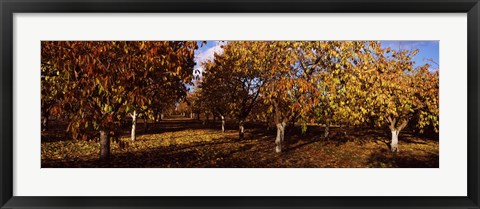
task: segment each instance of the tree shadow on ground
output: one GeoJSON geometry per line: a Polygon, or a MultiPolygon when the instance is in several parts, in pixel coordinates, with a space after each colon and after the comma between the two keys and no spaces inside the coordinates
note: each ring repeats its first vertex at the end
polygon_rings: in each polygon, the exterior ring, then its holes
{"type": "MultiPolygon", "coordinates": [[[[342,149],[354,146],[368,146],[375,148],[382,148],[365,154],[363,158],[357,161],[363,164],[348,163],[342,166],[346,167],[350,165],[365,167],[438,167],[438,147],[425,142],[422,138],[418,138],[407,132],[400,135],[400,141],[411,146],[419,146],[434,150],[430,153],[421,150],[409,151],[401,151],[397,154],[391,153],[389,149],[390,136],[380,129],[331,127],[329,139],[323,138],[324,128],[320,126],[308,127],[307,133],[302,133],[299,126],[289,128],[286,137],[283,153],[275,153],[275,140],[276,132],[275,128],[267,131],[264,125],[246,123],[246,134],[244,140],[238,140],[238,136],[230,130],[238,130],[234,122],[230,122],[227,128],[229,132],[213,140],[184,143],[174,144],[154,143],[155,147],[142,147],[133,149],[127,148],[123,151],[116,148],[112,151],[112,159],[108,162],[99,161],[97,156],[92,155],[88,158],[62,159],[51,158],[42,161],[42,168],[53,167],[104,167],[137,168],[175,167],[180,168],[203,168],[207,167],[232,168],[238,167],[249,168],[290,167],[330,167],[336,164],[326,164],[328,160],[342,159],[342,155],[335,156],[325,150],[336,150],[343,145],[342,149]],[[385,143],[385,147],[377,145],[385,143]]],[[[202,121],[188,120],[172,121],[166,120],[156,124],[149,124],[149,129],[144,134],[141,122],[137,127],[140,135],[180,131],[185,130],[209,130],[214,129],[220,133],[220,123],[202,124],[202,121]]],[[[154,135],[138,140],[162,140],[164,139],[154,135]]],[[[355,158],[354,152],[343,152],[348,154],[345,158],[355,158]]],[[[180,137],[190,138],[196,135],[189,132],[180,137]]],[[[124,130],[128,138],[128,130],[124,130]]]]}
{"type": "Polygon", "coordinates": [[[102,161],[98,159],[56,159],[42,160],[42,168],[60,168],[69,167],[86,168],[99,167],[122,168],[154,168],[158,167],[169,168],[169,167],[184,168],[192,167],[194,168],[223,167],[227,168],[242,167],[262,167],[267,166],[270,162],[263,160],[256,161],[253,165],[251,159],[241,157],[246,155],[233,156],[236,154],[249,152],[247,151],[256,152],[252,149],[254,145],[225,138],[217,140],[213,142],[202,142],[186,145],[173,145],[165,147],[158,147],[139,151],[120,153],[112,153],[111,157],[109,161],[102,161]],[[226,150],[224,147],[230,147],[226,150]]]}
{"type": "MultiPolygon", "coordinates": [[[[386,129],[381,129],[377,128],[373,129],[358,127],[360,128],[339,128],[336,133],[336,135],[332,137],[334,142],[345,142],[354,140],[358,142],[362,145],[369,142],[380,142],[386,145],[389,150],[390,148],[391,133],[386,129]],[[340,133],[348,133],[349,135],[340,133]]],[[[408,130],[404,130],[399,136],[399,140],[403,143],[410,144],[424,144],[422,145],[428,144],[427,142],[432,140],[435,141],[435,139],[425,138],[408,130]]]]}
{"type": "Polygon", "coordinates": [[[308,141],[303,141],[299,143],[291,144],[293,143],[286,143],[286,149],[285,147],[284,152],[294,152],[296,150],[308,145],[316,142],[317,141],[310,140],[308,141]]]}
{"type": "MultiPolygon", "coordinates": [[[[418,138],[414,137],[415,136],[409,134],[409,135],[404,134],[404,135],[399,136],[399,140],[403,143],[414,144],[427,144],[427,142],[418,140],[418,138]]],[[[424,139],[422,140],[426,140],[428,139],[424,139]]]]}
{"type": "Polygon", "coordinates": [[[371,167],[383,168],[387,167],[392,168],[439,168],[439,157],[438,153],[433,153],[423,152],[421,155],[405,151],[401,151],[398,153],[393,153],[388,149],[383,149],[375,151],[371,154],[368,160],[368,166],[371,167]]]}
{"type": "Polygon", "coordinates": [[[308,127],[306,132],[301,132],[301,127],[297,126],[298,127],[290,127],[290,131],[285,133],[285,144],[284,149],[285,153],[292,152],[301,149],[306,146],[312,144],[317,143],[322,146],[335,147],[340,147],[346,143],[355,141],[356,144],[363,145],[371,141],[376,141],[377,138],[370,136],[366,136],[359,132],[355,134],[348,134],[353,130],[339,127],[331,127],[329,136],[325,138],[324,133],[326,128],[319,126],[314,126],[308,127]]]}

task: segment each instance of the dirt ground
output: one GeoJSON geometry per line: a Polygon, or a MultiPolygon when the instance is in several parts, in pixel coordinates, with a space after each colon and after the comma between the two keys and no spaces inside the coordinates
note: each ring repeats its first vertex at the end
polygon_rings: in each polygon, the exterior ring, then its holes
{"type": "Polygon", "coordinates": [[[51,129],[42,133],[41,152],[42,168],[73,167],[100,167],[167,168],[171,167],[182,168],[333,168],[439,168],[439,139],[431,139],[414,135],[406,130],[400,134],[399,143],[400,153],[391,153],[388,146],[390,137],[385,130],[358,128],[331,128],[329,139],[323,138],[323,127],[317,126],[309,126],[305,134],[301,134],[300,127],[287,127],[286,134],[286,144],[282,153],[275,153],[275,130],[268,130],[263,124],[246,124],[246,136],[244,140],[238,140],[238,132],[233,122],[228,124],[226,132],[222,134],[219,122],[215,123],[203,124],[199,121],[181,118],[175,118],[148,125],[148,130],[145,131],[141,122],[137,124],[137,141],[133,142],[129,140],[128,128],[119,142],[111,142],[111,158],[109,162],[99,162],[99,144],[95,137],[91,140],[71,140],[64,132],[64,126],[52,122],[51,129]]]}

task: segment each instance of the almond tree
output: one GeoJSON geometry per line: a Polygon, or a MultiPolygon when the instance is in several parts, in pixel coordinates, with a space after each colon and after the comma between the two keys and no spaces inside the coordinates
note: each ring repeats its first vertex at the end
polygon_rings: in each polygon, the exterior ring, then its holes
{"type": "Polygon", "coordinates": [[[56,116],[60,115],[61,108],[59,107],[61,100],[63,97],[61,84],[63,83],[62,78],[59,74],[60,72],[51,64],[49,62],[45,63],[42,63],[41,68],[42,73],[41,74],[41,116],[42,122],[41,120],[42,131],[48,130],[49,126],[49,119],[50,115],[56,115],[56,116]]]}
{"type": "MultiPolygon", "coordinates": [[[[364,42],[358,41],[354,42],[350,41],[313,41],[311,42],[301,42],[297,44],[296,52],[298,59],[296,66],[300,68],[303,78],[307,82],[306,86],[307,90],[305,93],[307,97],[303,102],[304,105],[308,105],[310,109],[305,108],[308,115],[303,116],[311,122],[322,122],[325,126],[324,138],[327,138],[329,134],[329,128],[332,123],[345,123],[346,114],[342,114],[342,106],[344,102],[346,82],[345,75],[353,65],[352,60],[355,56],[355,51],[358,51],[364,44],[364,42]]],[[[306,129],[306,124],[303,123],[304,129],[306,129]]]]}
{"type": "Polygon", "coordinates": [[[197,88],[195,88],[193,92],[188,92],[185,101],[187,104],[189,108],[191,116],[190,115],[191,118],[196,120],[200,120],[200,115],[202,111],[203,113],[204,108],[204,104],[201,102],[203,102],[201,99],[201,93],[202,95],[201,89],[197,88]]]}
{"type": "Polygon", "coordinates": [[[309,105],[302,105],[307,98],[305,93],[308,89],[308,82],[305,78],[303,72],[303,68],[296,66],[295,64],[298,58],[295,52],[299,46],[297,42],[292,42],[280,41],[278,42],[265,42],[263,50],[263,56],[261,56],[260,64],[264,66],[266,82],[262,89],[262,95],[264,103],[268,105],[268,113],[272,113],[277,130],[277,134],[275,142],[276,146],[275,148],[276,152],[281,152],[285,137],[285,129],[287,124],[293,119],[296,114],[302,117],[309,111],[309,105]]]}
{"type": "MultiPolygon", "coordinates": [[[[193,117],[191,113],[192,112],[191,109],[187,103],[185,98],[181,100],[180,101],[176,106],[175,111],[181,115],[185,117],[186,117],[186,114],[188,114],[190,118],[194,118],[193,117]]],[[[187,96],[188,98],[188,93],[187,96]]]]}
{"type": "Polygon", "coordinates": [[[129,81],[125,75],[128,70],[124,65],[128,59],[127,52],[124,48],[124,44],[112,42],[42,42],[42,63],[50,63],[55,69],[59,71],[59,76],[63,77],[62,91],[63,97],[61,105],[63,112],[70,121],[67,131],[71,132],[74,138],[83,133],[91,126],[100,133],[100,159],[109,159],[110,145],[109,135],[111,130],[115,130],[115,119],[119,120],[122,116],[120,109],[125,101],[125,88],[123,84],[129,81]]]}
{"type": "MultiPolygon", "coordinates": [[[[262,60],[266,54],[262,51],[265,46],[266,42],[246,41],[228,42],[223,48],[223,53],[215,55],[214,63],[205,63],[205,71],[203,76],[204,82],[202,91],[208,91],[203,94],[210,97],[214,97],[221,96],[213,91],[219,91],[223,93],[223,99],[226,103],[226,107],[217,108],[217,111],[229,111],[225,114],[231,115],[237,119],[239,130],[239,139],[243,139],[245,130],[244,125],[245,121],[257,103],[262,87],[265,83],[263,73],[265,70],[262,60]]],[[[219,107],[223,105],[215,104],[210,104],[219,107]]],[[[209,100],[219,98],[210,98],[209,100]]]]}
{"type": "MultiPolygon", "coordinates": [[[[390,144],[392,152],[398,152],[398,139],[400,133],[414,117],[414,115],[419,113],[425,115],[438,115],[438,108],[435,112],[435,101],[429,106],[432,108],[425,108],[426,102],[422,101],[422,96],[426,96],[428,100],[438,101],[438,93],[432,88],[438,87],[438,76],[425,76],[431,79],[421,79],[429,65],[427,65],[415,68],[412,59],[419,50],[410,51],[406,50],[400,51],[391,50],[390,48],[383,49],[379,42],[367,42],[368,49],[358,54],[355,67],[351,69],[347,92],[349,100],[347,110],[349,116],[360,122],[364,122],[370,120],[380,127],[387,125],[390,130],[392,135],[390,144]],[[423,93],[418,93],[422,90],[418,86],[425,86],[430,90],[428,96],[423,93]]],[[[430,122],[435,123],[435,119],[431,116],[420,120],[416,121],[418,126],[423,127],[430,122]]]]}
{"type": "MultiPolygon", "coordinates": [[[[185,62],[178,57],[193,57],[193,52],[196,47],[196,42],[186,42],[182,50],[175,52],[177,56],[173,56],[172,49],[175,43],[165,42],[141,42],[89,41],[51,41],[42,43],[42,62],[52,65],[62,79],[61,91],[63,97],[59,105],[64,116],[68,118],[70,122],[67,130],[76,138],[80,134],[85,134],[89,129],[99,131],[100,137],[100,159],[104,160],[110,157],[110,137],[118,137],[116,130],[120,129],[120,121],[130,112],[129,108],[139,106],[147,106],[150,100],[144,95],[143,86],[137,86],[138,82],[142,82],[153,74],[172,74],[186,81],[191,80],[187,75],[191,75],[193,67],[171,64],[185,62]]],[[[163,78],[155,81],[168,83],[167,78],[163,78]]],[[[162,78],[161,76],[154,76],[154,78],[162,78]]]]}
{"type": "Polygon", "coordinates": [[[430,65],[425,65],[419,68],[418,68],[414,75],[414,82],[415,96],[418,100],[415,106],[415,115],[413,119],[415,122],[415,128],[421,133],[425,132],[428,127],[428,131],[438,133],[439,129],[439,69],[434,70],[434,72],[430,72],[430,65]]]}
{"type": "Polygon", "coordinates": [[[162,107],[173,103],[185,96],[187,90],[185,83],[191,81],[194,63],[194,51],[197,47],[196,42],[167,41],[157,42],[145,42],[128,42],[133,55],[130,66],[135,69],[130,76],[131,78],[130,89],[128,89],[128,102],[126,107],[128,114],[132,119],[131,141],[135,141],[136,137],[136,121],[139,114],[144,115],[145,123],[149,117],[152,119],[160,112],[162,107]],[[149,49],[153,52],[155,56],[149,56],[149,49]]]}
{"type": "Polygon", "coordinates": [[[206,61],[203,65],[204,70],[200,86],[202,90],[201,100],[204,101],[206,107],[209,108],[214,115],[218,115],[221,119],[221,126],[222,132],[225,132],[225,120],[227,115],[230,112],[229,105],[230,100],[225,98],[231,98],[231,95],[228,95],[230,88],[228,79],[228,75],[224,75],[222,71],[218,70],[216,65],[214,61],[206,61]]]}

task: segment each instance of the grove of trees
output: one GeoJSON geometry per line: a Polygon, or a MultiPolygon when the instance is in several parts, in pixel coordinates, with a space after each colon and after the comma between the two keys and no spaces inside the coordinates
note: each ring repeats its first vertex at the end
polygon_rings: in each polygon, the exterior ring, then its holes
{"type": "Polygon", "coordinates": [[[272,141],[272,151],[281,153],[288,136],[285,131],[295,125],[307,132],[310,124],[320,124],[324,127],[323,138],[328,138],[332,126],[366,127],[389,130],[391,134],[390,147],[392,152],[399,152],[400,133],[407,127],[419,132],[439,132],[439,70],[431,70],[430,65],[417,66],[413,60],[419,50],[398,50],[382,47],[378,41],[230,41],[225,44],[221,53],[216,53],[213,58],[202,63],[203,70],[194,86],[195,50],[199,49],[197,41],[41,41],[42,105],[42,129],[48,129],[49,117],[68,121],[67,132],[76,140],[91,140],[98,136],[100,147],[99,159],[107,161],[110,157],[110,143],[121,137],[119,132],[126,123],[131,128],[130,137],[132,142],[136,140],[137,118],[143,118],[145,122],[162,120],[164,115],[175,111],[183,116],[198,120],[202,114],[208,120],[221,121],[221,131],[225,132],[226,118],[233,119],[238,129],[238,140],[245,140],[245,122],[252,121],[273,124],[277,135],[272,141]]]}
{"type": "Polygon", "coordinates": [[[439,81],[438,69],[430,73],[428,64],[416,68],[412,59],[419,51],[402,50],[398,51],[390,48],[382,48],[380,42],[370,41],[233,41],[226,44],[223,49],[223,53],[215,54],[214,60],[203,63],[204,70],[197,98],[205,103],[203,107],[223,118],[226,114],[236,119],[239,127],[239,138],[242,139],[244,130],[243,124],[247,117],[260,118],[251,114],[253,108],[266,110],[258,113],[266,120],[273,120],[277,130],[275,151],[281,152],[285,137],[285,129],[289,123],[299,123],[302,127],[303,131],[307,131],[307,124],[318,123],[325,125],[324,137],[328,137],[329,127],[333,124],[351,126],[365,126],[372,125],[378,128],[388,128],[391,132],[391,152],[398,152],[399,133],[409,124],[420,132],[430,129],[438,133],[439,117],[438,105],[439,101],[438,89],[439,81]]]}

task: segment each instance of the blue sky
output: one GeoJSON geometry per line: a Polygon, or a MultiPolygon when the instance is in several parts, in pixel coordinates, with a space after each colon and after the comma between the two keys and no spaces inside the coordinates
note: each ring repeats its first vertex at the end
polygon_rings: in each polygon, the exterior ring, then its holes
{"type": "MultiPolygon", "coordinates": [[[[415,61],[415,67],[423,65],[427,63],[431,65],[431,69],[436,69],[440,68],[426,59],[431,59],[435,62],[439,64],[439,41],[380,41],[383,48],[389,47],[394,50],[403,49],[412,50],[419,49],[419,53],[412,59],[415,61]]],[[[207,41],[207,43],[202,46],[202,42],[198,41],[199,49],[195,53],[195,60],[197,64],[194,69],[202,70],[200,64],[202,62],[209,59],[213,59],[214,53],[216,52],[218,53],[222,51],[221,46],[227,43],[226,42],[218,41],[207,41]]]]}
{"type": "Polygon", "coordinates": [[[419,49],[419,53],[412,59],[415,61],[415,66],[421,66],[425,64],[430,64],[432,69],[437,69],[440,67],[435,64],[428,61],[427,59],[431,59],[440,66],[439,59],[439,41],[381,41],[382,48],[386,48],[389,47],[394,50],[403,49],[412,50],[419,49]]]}
{"type": "Polygon", "coordinates": [[[195,52],[195,61],[196,63],[195,70],[199,70],[202,71],[201,63],[207,60],[212,60],[215,52],[220,53],[223,49],[220,47],[225,44],[226,44],[226,42],[220,41],[207,41],[207,43],[202,45],[202,41],[198,41],[199,48],[195,52]]]}

